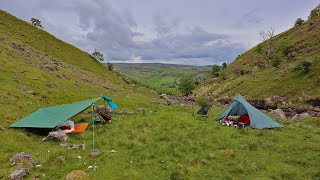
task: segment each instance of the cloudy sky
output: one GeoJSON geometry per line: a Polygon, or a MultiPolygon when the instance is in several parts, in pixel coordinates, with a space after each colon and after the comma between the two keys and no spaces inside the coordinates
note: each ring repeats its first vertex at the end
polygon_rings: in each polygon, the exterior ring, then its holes
{"type": "Polygon", "coordinates": [[[115,62],[154,62],[184,64],[203,65],[221,64],[223,62],[231,62],[238,55],[259,43],[259,31],[274,27],[277,34],[292,27],[295,20],[300,17],[306,19],[311,9],[320,3],[320,0],[199,0],[53,0],[0,0],[0,8],[28,22],[33,17],[40,19],[46,30],[57,37],[74,45],[85,51],[90,52],[97,49],[104,53],[108,61],[115,62]]]}

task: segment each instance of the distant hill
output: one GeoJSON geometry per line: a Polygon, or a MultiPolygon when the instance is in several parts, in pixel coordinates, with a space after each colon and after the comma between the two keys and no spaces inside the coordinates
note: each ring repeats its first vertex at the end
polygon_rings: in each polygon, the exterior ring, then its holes
{"type": "Polygon", "coordinates": [[[204,80],[207,76],[207,75],[210,70],[211,66],[203,66],[181,65],[173,64],[151,63],[115,63],[115,68],[119,71],[123,73],[127,76],[141,83],[149,86],[155,89],[159,93],[167,93],[178,94],[177,87],[177,82],[181,77],[186,76],[197,76],[200,80],[204,80]]]}
{"type": "Polygon", "coordinates": [[[310,99],[320,97],[320,17],[315,17],[305,22],[301,25],[290,29],[260,44],[241,55],[224,70],[220,72],[220,78],[210,78],[201,86],[194,91],[195,96],[208,96],[214,99],[229,97],[234,97],[237,92],[249,98],[267,98],[276,95],[283,96],[294,102],[303,102],[310,99]],[[312,62],[309,72],[305,72],[299,71],[301,61],[306,59],[312,62]],[[270,42],[272,45],[272,53],[270,58],[267,57],[267,50],[270,42]],[[278,67],[274,66],[278,63],[278,67]]]}

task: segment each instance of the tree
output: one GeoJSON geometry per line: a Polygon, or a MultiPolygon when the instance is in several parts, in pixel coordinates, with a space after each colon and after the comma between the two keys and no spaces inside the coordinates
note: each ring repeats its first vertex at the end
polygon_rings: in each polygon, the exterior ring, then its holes
{"type": "Polygon", "coordinates": [[[218,77],[219,76],[220,68],[219,66],[215,64],[215,65],[212,66],[212,74],[214,77],[218,77]]]}
{"type": "Polygon", "coordinates": [[[107,63],[107,68],[111,71],[115,70],[114,69],[114,65],[112,63],[108,62],[107,63]]]}
{"type": "Polygon", "coordinates": [[[296,19],[294,26],[295,27],[302,25],[304,22],[305,21],[301,18],[297,18],[299,19],[296,19]]]}
{"type": "Polygon", "coordinates": [[[320,4],[310,12],[309,19],[320,16],[320,4]]]}
{"type": "Polygon", "coordinates": [[[40,20],[35,18],[31,18],[30,22],[31,22],[32,25],[40,28],[44,28],[43,27],[40,20]]]}
{"type": "Polygon", "coordinates": [[[190,94],[191,94],[192,90],[195,88],[195,84],[193,78],[188,76],[184,76],[186,77],[182,77],[180,80],[180,83],[178,85],[178,89],[182,94],[186,96],[190,94]]]}
{"type": "Polygon", "coordinates": [[[227,63],[225,62],[223,63],[222,64],[222,69],[225,69],[227,67],[227,63]]]}
{"type": "Polygon", "coordinates": [[[100,61],[104,61],[104,55],[99,51],[95,49],[91,54],[93,57],[100,61]]]}
{"type": "Polygon", "coordinates": [[[273,42],[271,40],[273,37],[275,33],[275,29],[272,27],[266,31],[260,31],[259,34],[262,41],[264,42],[268,40],[267,47],[267,57],[270,59],[272,55],[273,46],[273,42]]]}

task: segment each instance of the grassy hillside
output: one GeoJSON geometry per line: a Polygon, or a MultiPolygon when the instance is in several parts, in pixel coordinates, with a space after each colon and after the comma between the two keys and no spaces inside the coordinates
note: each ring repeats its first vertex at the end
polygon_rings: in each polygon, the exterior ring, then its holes
{"type": "Polygon", "coordinates": [[[172,64],[150,63],[138,63],[134,64],[128,63],[115,63],[114,65],[118,71],[123,72],[127,76],[135,80],[156,90],[159,94],[164,93],[179,94],[177,87],[177,83],[181,77],[186,76],[197,76],[197,79],[203,80],[207,77],[211,67],[209,66],[200,66],[180,65],[172,64]]]}
{"type": "MultiPolygon", "coordinates": [[[[197,115],[192,116],[192,108],[184,105],[165,106],[162,101],[157,99],[146,89],[129,85],[90,57],[89,55],[41,30],[0,10],[0,108],[0,126],[6,130],[0,129],[0,179],[4,179],[15,170],[8,158],[22,151],[30,154],[38,165],[33,167],[26,165],[30,172],[29,179],[40,174],[39,179],[63,179],[70,172],[74,170],[84,170],[90,179],[249,179],[319,179],[320,173],[318,166],[319,162],[320,120],[312,118],[297,122],[277,120],[284,128],[271,130],[239,129],[223,127],[214,121],[223,108],[215,107],[210,111],[208,120],[203,120],[197,115]],[[147,111],[145,115],[139,113],[132,115],[113,115],[113,121],[111,125],[99,126],[96,130],[96,149],[103,153],[96,158],[89,157],[91,138],[91,128],[81,134],[69,135],[70,140],[69,144],[79,144],[86,143],[86,148],[82,150],[68,150],[57,142],[45,142],[41,141],[42,136],[31,134],[21,129],[9,129],[9,125],[39,108],[96,97],[104,94],[108,95],[119,105],[119,109],[132,111],[133,108],[142,107],[147,111]],[[88,166],[97,166],[98,170],[88,169],[88,166]],[[61,160],[60,156],[65,157],[65,161],[61,160]]],[[[85,113],[72,119],[90,122],[90,109],[85,113]]]]}
{"type": "Polygon", "coordinates": [[[295,102],[309,99],[319,97],[320,93],[320,17],[316,17],[306,22],[300,26],[295,27],[272,38],[251,49],[240,56],[225,69],[221,73],[220,78],[213,78],[209,80],[195,91],[196,96],[210,96],[214,98],[221,98],[226,96],[233,97],[237,92],[250,98],[266,98],[275,95],[283,96],[295,102]],[[312,61],[311,71],[305,73],[294,70],[304,58],[312,61]],[[270,59],[266,55],[269,43],[272,43],[272,55],[270,59]],[[276,61],[281,62],[279,67],[274,67],[273,64],[276,61]]]}

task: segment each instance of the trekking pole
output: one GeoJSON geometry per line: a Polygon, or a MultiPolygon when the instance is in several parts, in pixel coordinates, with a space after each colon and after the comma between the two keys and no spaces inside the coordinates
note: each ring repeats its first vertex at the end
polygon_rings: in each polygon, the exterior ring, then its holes
{"type": "Polygon", "coordinates": [[[94,128],[95,121],[94,108],[94,103],[92,103],[92,149],[93,151],[95,147],[94,146],[94,130],[95,126],[94,128]]]}

